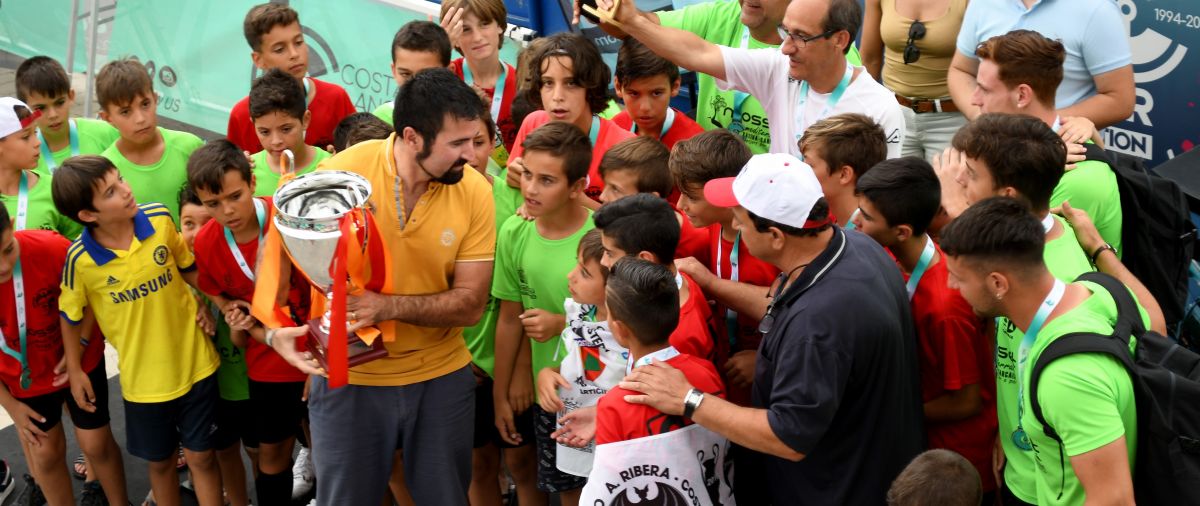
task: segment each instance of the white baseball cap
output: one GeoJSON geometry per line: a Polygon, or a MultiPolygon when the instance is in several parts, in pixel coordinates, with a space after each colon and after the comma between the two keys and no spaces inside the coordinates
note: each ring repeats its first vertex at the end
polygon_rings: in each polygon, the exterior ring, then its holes
{"type": "Polygon", "coordinates": [[[824,195],[812,167],[789,154],[768,153],[753,156],[737,176],[711,180],[704,185],[704,196],[709,203],[721,207],[731,207],[740,206],[757,216],[785,225],[800,229],[821,227],[833,221],[832,215],[820,220],[810,220],[809,216],[818,200],[824,195]]]}
{"type": "Polygon", "coordinates": [[[24,102],[12,97],[0,97],[0,137],[4,137],[24,129],[33,124],[41,115],[41,111],[33,111],[24,102]],[[14,106],[20,106],[31,110],[32,114],[23,120],[19,119],[14,109],[14,106]]]}

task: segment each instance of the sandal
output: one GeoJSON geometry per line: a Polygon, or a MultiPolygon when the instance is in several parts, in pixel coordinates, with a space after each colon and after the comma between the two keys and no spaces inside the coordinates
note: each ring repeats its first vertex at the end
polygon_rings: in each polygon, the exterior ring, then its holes
{"type": "Polygon", "coordinates": [[[73,466],[72,473],[75,479],[80,480],[86,480],[87,465],[85,457],[81,452],[73,462],[73,466]]]}

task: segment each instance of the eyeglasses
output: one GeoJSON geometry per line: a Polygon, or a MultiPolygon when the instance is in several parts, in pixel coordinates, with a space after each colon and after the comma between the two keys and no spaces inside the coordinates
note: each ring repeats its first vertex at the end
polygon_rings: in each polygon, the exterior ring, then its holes
{"type": "Polygon", "coordinates": [[[831,29],[816,35],[810,36],[790,32],[780,24],[777,28],[778,34],[785,43],[789,39],[796,47],[805,48],[808,43],[818,39],[827,38],[841,30],[831,29]]]}
{"type": "Polygon", "coordinates": [[[925,24],[916,19],[910,26],[908,33],[908,37],[903,54],[903,62],[907,65],[915,62],[920,58],[921,54],[920,49],[915,45],[915,41],[922,39],[926,34],[925,24]]]}

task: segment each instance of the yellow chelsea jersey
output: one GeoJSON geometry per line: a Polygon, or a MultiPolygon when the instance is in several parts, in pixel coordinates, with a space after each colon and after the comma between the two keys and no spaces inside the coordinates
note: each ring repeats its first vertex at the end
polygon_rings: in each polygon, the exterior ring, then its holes
{"type": "Polygon", "coordinates": [[[197,304],[181,274],[195,268],[194,258],[175,226],[168,209],[160,204],[142,204],[134,218],[134,237],[128,250],[110,250],[96,242],[88,228],[70,248],[63,274],[59,306],[63,317],[76,325],[82,320],[85,308],[91,306],[101,331],[118,352],[118,366],[123,397],[128,401],[142,403],[164,402],[183,396],[194,384],[216,372],[219,362],[211,342],[196,324],[197,304]]]}

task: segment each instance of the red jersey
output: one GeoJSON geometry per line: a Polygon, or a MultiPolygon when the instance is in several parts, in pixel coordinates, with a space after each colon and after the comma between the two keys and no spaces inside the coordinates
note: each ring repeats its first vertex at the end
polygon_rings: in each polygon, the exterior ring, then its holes
{"type": "MultiPolygon", "coordinates": [[[[498,117],[495,113],[492,118],[496,125],[502,143],[507,151],[511,152],[516,137],[519,125],[514,124],[511,112],[511,105],[517,93],[516,69],[507,63],[501,62],[505,67],[504,87],[498,117]]],[[[449,68],[458,77],[464,80],[463,63],[465,58],[459,58],[452,61],[449,68]]],[[[489,100],[489,112],[490,110],[490,101],[494,99],[495,93],[495,88],[487,88],[479,87],[487,96],[489,100]]]]}
{"type": "MultiPolygon", "coordinates": [[[[64,355],[58,300],[61,290],[61,274],[71,242],[56,232],[39,230],[14,231],[14,237],[18,244],[25,295],[27,338],[26,351],[32,382],[28,390],[20,387],[21,363],[6,353],[0,353],[0,380],[16,398],[31,398],[64,389],[67,385],[56,387],[52,384],[55,375],[53,371],[64,355]]],[[[21,352],[16,303],[12,279],[0,284],[0,327],[6,347],[16,352],[21,352]]],[[[103,339],[97,325],[85,348],[82,359],[82,369],[89,372],[98,365],[103,353],[103,339]]]]}
{"type": "MultiPolygon", "coordinates": [[[[310,77],[316,91],[308,108],[311,114],[311,119],[305,133],[305,143],[323,149],[334,143],[333,132],[339,122],[348,115],[357,112],[346,91],[338,85],[310,77]]],[[[241,149],[254,154],[263,150],[249,113],[248,95],[235,104],[231,111],[227,127],[227,138],[241,149]]]]}
{"type": "MultiPolygon", "coordinates": [[[[214,220],[210,220],[197,234],[195,240],[196,264],[198,268],[198,282],[201,292],[249,302],[253,299],[255,285],[253,280],[246,276],[228,246],[225,235],[225,228],[214,220]]],[[[305,374],[294,368],[270,348],[254,339],[248,339],[245,358],[249,378],[261,382],[293,382],[306,380],[305,374]]],[[[307,313],[300,297],[307,292],[308,284],[294,268],[288,306],[297,317],[297,323],[302,323],[307,313]]],[[[255,238],[250,241],[237,245],[250,271],[254,271],[257,256],[259,240],[255,238]]],[[[267,210],[266,223],[270,223],[273,215],[273,207],[269,198],[263,198],[267,210]]]]}
{"type": "MultiPolygon", "coordinates": [[[[713,327],[718,338],[718,363],[724,372],[725,359],[740,351],[757,351],[763,335],[757,331],[762,315],[737,314],[736,330],[731,336],[727,315],[727,307],[717,302],[713,310],[713,327]]],[[[742,283],[768,287],[775,282],[780,272],[775,266],[753,256],[744,242],[739,239],[737,261],[737,280],[742,283]]],[[[704,230],[708,233],[709,260],[704,264],[721,279],[732,280],[734,272],[731,262],[734,247],[733,242],[722,238],[720,224],[712,224],[704,230]]],[[[730,401],[745,406],[750,405],[750,389],[728,385],[728,396],[730,401]]]]}
{"type": "Polygon", "coordinates": [[[698,229],[693,226],[688,218],[676,209],[675,214],[680,223],[681,228],[679,241],[676,251],[675,258],[681,258],[694,257],[702,263],[708,263],[709,249],[709,232],[704,228],[698,229]]]}
{"type": "Polygon", "coordinates": [[[669,343],[681,353],[691,355],[711,362],[714,357],[714,346],[713,333],[710,326],[711,310],[700,287],[690,276],[681,272],[679,274],[687,285],[689,290],[688,300],[681,306],[678,325],[669,337],[669,343]]]}
{"type": "MultiPolygon", "coordinates": [[[[621,128],[611,121],[601,118],[599,122],[600,126],[593,148],[593,154],[588,176],[588,182],[585,191],[587,196],[598,202],[603,189],[603,180],[599,173],[598,167],[605,152],[613,145],[623,140],[634,137],[632,133],[621,128]]],[[[523,153],[522,144],[529,133],[541,126],[551,121],[549,114],[543,110],[537,110],[526,117],[517,134],[513,147],[510,151],[510,160],[521,157],[523,153]]]]}
{"type": "MultiPolygon", "coordinates": [[[[624,400],[624,396],[639,394],[619,387],[613,387],[597,403],[595,445],[628,440],[660,434],[683,428],[693,423],[691,419],[662,413],[649,406],[629,403],[624,400]]],[[[682,353],[666,360],[666,363],[682,371],[691,385],[707,394],[724,397],[724,385],[714,366],[707,360],[682,353]]]]}
{"type": "Polygon", "coordinates": [[[983,324],[957,290],[947,287],[948,271],[943,260],[929,266],[920,280],[912,298],[914,325],[918,336],[919,360],[923,402],[928,402],[940,396],[973,384],[979,384],[983,400],[983,412],[964,420],[945,423],[926,422],[927,436],[930,448],[945,448],[960,453],[976,467],[982,479],[984,492],[996,488],[991,470],[993,439],[998,425],[995,401],[992,348],[983,324]]]}
{"type": "MultiPolygon", "coordinates": [[[[703,127],[685,114],[674,108],[675,113],[674,120],[670,127],[659,139],[670,151],[677,143],[704,132],[703,127]]],[[[622,128],[633,133],[634,123],[632,118],[627,111],[623,110],[612,118],[612,121],[622,128]]]]}

